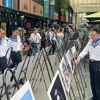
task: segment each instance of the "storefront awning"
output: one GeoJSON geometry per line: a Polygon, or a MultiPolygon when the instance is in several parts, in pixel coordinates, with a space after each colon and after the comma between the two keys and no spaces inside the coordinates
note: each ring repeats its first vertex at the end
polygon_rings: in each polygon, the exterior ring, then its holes
{"type": "Polygon", "coordinates": [[[99,12],[100,10],[100,0],[70,0],[70,4],[74,11],[75,12],[99,12]]]}
{"type": "Polygon", "coordinates": [[[97,22],[98,22],[99,19],[100,21],[100,12],[96,12],[98,13],[94,13],[83,17],[89,20],[89,22],[94,22],[92,21],[97,22]]]}
{"type": "Polygon", "coordinates": [[[41,20],[47,21],[48,20],[52,21],[56,21],[60,23],[69,23],[67,22],[58,20],[45,17],[44,17],[37,15],[25,12],[13,9],[2,6],[0,6],[0,15],[2,11],[3,12],[11,14],[16,14],[23,15],[27,16],[31,18],[35,18],[41,20]]]}
{"type": "Polygon", "coordinates": [[[100,18],[100,12],[96,13],[85,16],[85,18],[100,18]]]}

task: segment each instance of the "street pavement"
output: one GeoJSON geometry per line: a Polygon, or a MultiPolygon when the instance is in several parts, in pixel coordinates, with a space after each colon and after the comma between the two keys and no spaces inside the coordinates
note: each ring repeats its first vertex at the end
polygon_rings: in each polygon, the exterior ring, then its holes
{"type": "MultiPolygon", "coordinates": [[[[82,62],[81,63],[79,67],[82,69],[83,75],[85,79],[87,85],[86,89],[84,86],[85,90],[85,99],[82,99],[82,95],[81,98],[81,99],[79,97],[78,91],[77,90],[75,81],[73,77],[72,75],[71,77],[72,79],[71,83],[76,99],[77,100],[84,100],[89,100],[92,96],[90,85],[89,71],[88,66],[88,61],[87,59],[85,63],[86,67],[85,69],[82,62]]],[[[39,68],[38,67],[37,72],[35,76],[38,76],[38,81],[37,81],[35,86],[34,88],[31,80],[30,82],[33,92],[34,95],[36,100],[49,100],[47,93],[47,91],[43,80],[43,76],[42,79],[42,81],[40,81],[41,75],[42,75],[40,70],[40,66],[38,66],[39,68]],[[39,73],[41,74],[38,74],[39,73]]],[[[52,55],[49,55],[50,61],[52,65],[54,72],[55,74],[58,69],[60,73],[59,66],[60,61],[58,61],[57,55],[56,53],[52,55]],[[58,62],[55,62],[56,61],[58,62]]],[[[48,89],[50,85],[50,81],[48,75],[48,73],[46,67],[44,69],[43,75],[44,75],[47,87],[47,89],[48,89]]],[[[53,79],[54,76],[53,75],[50,68],[48,61],[47,60],[47,64],[50,74],[51,78],[53,79]]],[[[32,69],[30,68],[26,76],[27,76],[27,79],[29,79],[30,75],[31,72],[32,74],[32,69]]],[[[73,95],[70,89],[70,95],[71,93],[72,100],[75,100],[73,95]]],[[[79,75],[80,76],[78,71],[76,67],[76,73],[78,76],[79,79],[79,75]]],[[[2,100],[7,100],[5,95],[2,100]]],[[[71,100],[68,93],[66,92],[69,99],[70,100],[71,100]]],[[[81,86],[82,86],[82,82],[81,84],[80,79],[79,81],[81,86]]],[[[13,89],[14,88],[9,89],[12,91],[13,89]]],[[[43,58],[40,62],[42,63],[43,58]]],[[[25,56],[22,58],[25,59],[25,56]]],[[[35,75],[31,76],[34,77],[34,76],[35,75]]],[[[37,77],[35,77],[36,79],[37,79],[37,77]]],[[[79,84],[78,81],[77,84],[79,84]]],[[[33,59],[32,57],[31,60],[33,59]]],[[[29,65],[32,66],[34,65],[29,65]]],[[[20,87],[22,86],[21,84],[20,87]]],[[[36,66],[35,64],[34,66],[36,66]]],[[[82,90],[83,92],[83,89],[82,90]]]]}
{"type": "MultiPolygon", "coordinates": [[[[85,99],[80,99],[83,100],[89,100],[92,96],[90,85],[90,81],[89,78],[90,80],[89,76],[88,65],[88,60],[86,63],[86,67],[84,70],[84,66],[80,66],[82,70],[84,76],[87,86],[87,88],[85,88],[85,99]]],[[[39,85],[38,83],[38,86],[34,89],[33,90],[34,95],[36,99],[37,100],[49,100],[47,93],[47,92],[43,83],[42,81],[39,85]]],[[[73,90],[75,94],[76,100],[80,100],[77,90],[76,85],[74,79],[72,79],[72,82],[71,82],[73,90]]],[[[48,74],[47,76],[46,69],[44,72],[46,80],[48,87],[50,86],[50,83],[48,79],[48,74]]],[[[51,55],[50,57],[50,61],[53,63],[55,59],[56,56],[55,55],[51,55]]],[[[58,69],[59,71],[59,66],[53,66],[54,70],[55,74],[58,69]]],[[[71,100],[74,100],[74,98],[71,92],[71,95],[73,99],[71,100]]],[[[79,73],[77,72],[78,77],[79,77],[79,73]]],[[[70,98],[68,99],[70,100],[70,98]]]]}

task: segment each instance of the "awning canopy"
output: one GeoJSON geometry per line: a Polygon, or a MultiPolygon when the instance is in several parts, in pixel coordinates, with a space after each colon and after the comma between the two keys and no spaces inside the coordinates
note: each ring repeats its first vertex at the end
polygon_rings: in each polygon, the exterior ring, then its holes
{"type": "Polygon", "coordinates": [[[100,18],[100,12],[99,12],[85,16],[85,18],[100,18]]]}
{"type": "Polygon", "coordinates": [[[70,0],[70,4],[74,11],[75,12],[99,12],[100,10],[100,0],[70,0]]]}
{"type": "Polygon", "coordinates": [[[0,14],[3,12],[10,14],[15,14],[24,15],[28,17],[40,20],[48,21],[47,20],[53,21],[57,21],[59,23],[69,23],[67,22],[58,20],[44,17],[42,16],[32,14],[25,12],[13,9],[2,6],[0,6],[0,14]]]}

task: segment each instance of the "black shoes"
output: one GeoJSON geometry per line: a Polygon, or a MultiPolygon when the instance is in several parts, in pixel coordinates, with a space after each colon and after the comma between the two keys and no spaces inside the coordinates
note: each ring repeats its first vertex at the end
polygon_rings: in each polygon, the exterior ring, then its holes
{"type": "Polygon", "coordinates": [[[19,83],[23,85],[25,83],[24,80],[25,79],[20,79],[19,83]]]}

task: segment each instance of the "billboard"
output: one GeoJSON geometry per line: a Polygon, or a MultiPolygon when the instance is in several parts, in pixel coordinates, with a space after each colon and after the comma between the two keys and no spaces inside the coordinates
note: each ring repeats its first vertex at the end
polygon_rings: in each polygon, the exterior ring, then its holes
{"type": "Polygon", "coordinates": [[[3,2],[4,6],[9,8],[13,8],[13,0],[4,0],[3,2]]]}
{"type": "Polygon", "coordinates": [[[44,17],[47,17],[48,19],[49,15],[49,0],[44,0],[44,17]]]}

